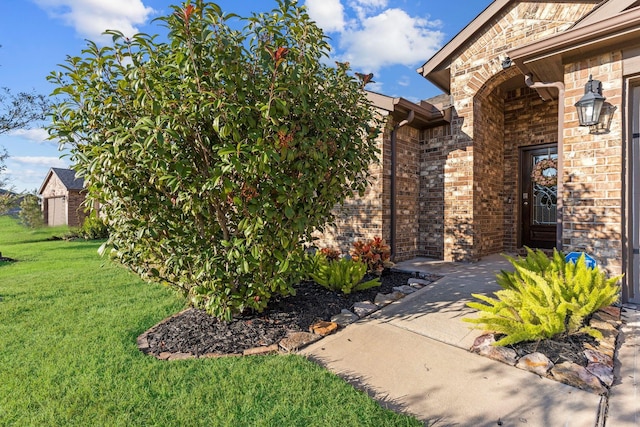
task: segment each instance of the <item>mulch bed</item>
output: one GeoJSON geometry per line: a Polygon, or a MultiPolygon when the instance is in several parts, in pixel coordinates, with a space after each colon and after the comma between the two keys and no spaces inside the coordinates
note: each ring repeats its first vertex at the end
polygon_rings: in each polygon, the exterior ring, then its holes
{"type": "Polygon", "coordinates": [[[416,276],[412,274],[385,271],[381,278],[382,286],[346,295],[328,290],[313,282],[303,282],[296,287],[296,295],[272,298],[267,309],[261,313],[251,313],[236,317],[230,323],[218,321],[201,310],[188,309],[162,322],[150,330],[147,334],[149,348],[147,352],[156,356],[163,352],[178,353],[190,353],[196,356],[207,354],[241,354],[244,350],[276,344],[291,331],[301,331],[308,332],[310,326],[320,320],[328,321],[333,316],[340,313],[342,309],[350,309],[354,303],[368,300],[373,302],[377,293],[387,294],[393,292],[393,287],[406,285],[408,278],[416,276]]]}
{"type": "Polygon", "coordinates": [[[586,334],[578,334],[570,336],[561,336],[551,339],[547,339],[534,342],[523,342],[506,346],[516,351],[518,358],[535,352],[539,352],[545,355],[549,360],[555,364],[559,364],[565,362],[572,362],[582,366],[587,366],[588,360],[584,354],[584,344],[587,343],[597,347],[597,340],[586,334]]]}

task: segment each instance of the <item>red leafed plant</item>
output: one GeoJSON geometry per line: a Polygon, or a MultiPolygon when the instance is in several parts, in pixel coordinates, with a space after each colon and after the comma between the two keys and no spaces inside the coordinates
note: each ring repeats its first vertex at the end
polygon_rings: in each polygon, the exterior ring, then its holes
{"type": "Polygon", "coordinates": [[[361,261],[366,263],[369,271],[379,274],[383,271],[390,258],[390,248],[380,237],[376,237],[367,242],[359,241],[354,242],[352,253],[353,260],[361,261]]]}
{"type": "Polygon", "coordinates": [[[332,248],[323,248],[319,250],[326,258],[327,260],[332,261],[336,261],[340,259],[341,255],[340,251],[332,248]]]}

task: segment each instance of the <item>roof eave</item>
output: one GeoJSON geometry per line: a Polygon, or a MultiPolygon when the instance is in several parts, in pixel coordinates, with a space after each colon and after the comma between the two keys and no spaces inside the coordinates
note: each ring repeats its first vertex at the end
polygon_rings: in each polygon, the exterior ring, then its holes
{"type": "Polygon", "coordinates": [[[372,105],[377,108],[387,111],[396,121],[403,121],[413,110],[414,116],[411,126],[421,129],[429,127],[434,127],[447,121],[445,113],[430,103],[423,101],[419,105],[401,97],[392,97],[373,92],[367,92],[367,96],[372,105]]]}
{"type": "Polygon", "coordinates": [[[557,35],[509,51],[508,55],[520,70],[525,74],[532,74],[535,81],[564,81],[563,61],[572,58],[582,57],[602,51],[608,50],[612,47],[619,49],[628,44],[637,43],[640,38],[640,9],[633,9],[598,22],[568,30],[557,35]]]}

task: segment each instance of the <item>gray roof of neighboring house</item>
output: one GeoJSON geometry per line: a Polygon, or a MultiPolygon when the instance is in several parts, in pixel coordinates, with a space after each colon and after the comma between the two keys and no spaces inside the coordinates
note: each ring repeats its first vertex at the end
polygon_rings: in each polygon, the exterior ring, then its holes
{"type": "Polygon", "coordinates": [[[54,174],[58,177],[67,190],[75,190],[79,191],[84,189],[84,179],[76,177],[76,172],[70,169],[60,168],[51,168],[48,173],[45,179],[38,192],[41,195],[50,178],[54,174]]]}
{"type": "Polygon", "coordinates": [[[76,172],[70,169],[56,168],[50,168],[58,177],[62,182],[65,187],[69,190],[82,190],[84,187],[84,179],[76,177],[76,172]]]}

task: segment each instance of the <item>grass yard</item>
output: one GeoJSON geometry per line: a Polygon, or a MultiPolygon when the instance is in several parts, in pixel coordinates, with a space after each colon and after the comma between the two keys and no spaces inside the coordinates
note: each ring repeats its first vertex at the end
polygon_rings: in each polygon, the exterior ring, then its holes
{"type": "Polygon", "coordinates": [[[51,236],[64,233],[64,229],[25,230],[10,217],[0,216],[0,251],[3,256],[20,260],[14,263],[0,262],[0,426],[340,426],[419,426],[418,420],[382,409],[377,403],[336,376],[299,356],[266,356],[162,362],[138,352],[136,337],[159,321],[183,308],[183,302],[163,287],[144,283],[126,270],[96,255],[100,242],[47,240],[51,236]]]}

